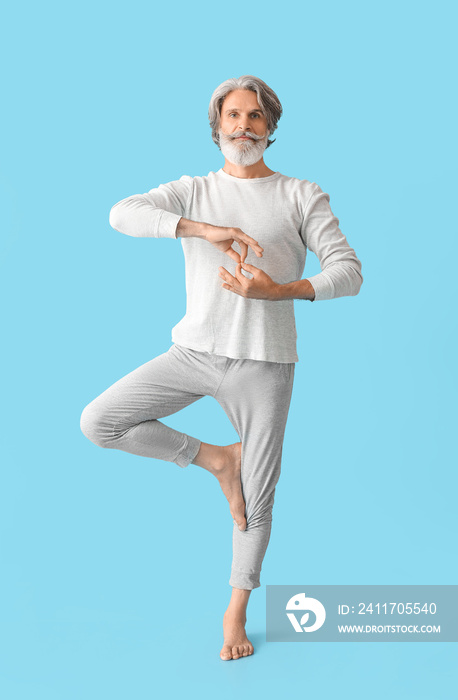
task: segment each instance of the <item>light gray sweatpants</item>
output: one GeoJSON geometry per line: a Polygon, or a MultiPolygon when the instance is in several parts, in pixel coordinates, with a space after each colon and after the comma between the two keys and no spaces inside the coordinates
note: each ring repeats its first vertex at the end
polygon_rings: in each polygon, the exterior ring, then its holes
{"type": "Polygon", "coordinates": [[[134,454],[172,462],[182,467],[188,466],[198,454],[201,443],[199,439],[166,426],[159,419],[172,414],[205,396],[213,396],[226,412],[242,443],[241,473],[242,491],[246,505],[247,529],[240,532],[234,519],[232,568],[229,584],[237,588],[250,590],[260,586],[260,572],[270,536],[275,488],[280,475],[283,441],[294,381],[295,363],[280,363],[247,359],[235,359],[173,344],[168,351],[147,362],[116,382],[85,407],[81,416],[81,431],[93,442],[102,447],[118,449],[134,454]]]}

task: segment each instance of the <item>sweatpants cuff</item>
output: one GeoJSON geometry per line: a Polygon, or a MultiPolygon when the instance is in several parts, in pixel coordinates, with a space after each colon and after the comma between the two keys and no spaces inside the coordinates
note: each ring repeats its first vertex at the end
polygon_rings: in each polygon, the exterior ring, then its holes
{"type": "Polygon", "coordinates": [[[187,467],[194,459],[199,451],[201,444],[200,440],[191,436],[186,435],[186,442],[185,446],[178,455],[175,461],[176,464],[181,467],[187,467]]]}
{"type": "Polygon", "coordinates": [[[230,578],[229,583],[230,586],[241,589],[250,590],[261,586],[260,581],[260,574],[255,574],[247,573],[239,571],[232,569],[230,578]]]}

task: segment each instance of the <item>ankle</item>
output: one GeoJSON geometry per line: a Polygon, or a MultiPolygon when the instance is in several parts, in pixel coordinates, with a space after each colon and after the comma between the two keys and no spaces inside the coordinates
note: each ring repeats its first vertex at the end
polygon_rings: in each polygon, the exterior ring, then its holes
{"type": "Polygon", "coordinates": [[[224,464],[223,447],[202,442],[199,451],[194,459],[192,463],[205,469],[214,474],[220,470],[224,464]]]}
{"type": "Polygon", "coordinates": [[[245,624],[247,620],[246,610],[235,607],[229,606],[224,615],[224,621],[233,622],[239,622],[245,624]]]}

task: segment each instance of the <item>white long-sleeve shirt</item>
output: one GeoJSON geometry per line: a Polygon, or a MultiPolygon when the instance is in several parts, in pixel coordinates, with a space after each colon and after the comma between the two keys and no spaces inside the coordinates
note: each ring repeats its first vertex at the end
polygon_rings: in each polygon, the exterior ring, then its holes
{"type": "MultiPolygon", "coordinates": [[[[222,169],[204,176],[183,176],[178,180],[162,184],[146,193],[130,196],[114,205],[110,213],[110,225],[119,232],[136,237],[160,237],[177,238],[176,228],[181,217],[218,226],[237,227],[257,241],[265,250],[259,259],[250,247],[245,262],[264,270],[275,282],[282,284],[302,279],[308,248],[318,256],[322,272],[308,278],[314,289],[316,301],[358,294],[362,282],[361,263],[341,231],[329,204],[330,197],[316,183],[287,176],[277,172],[267,177],[244,179],[230,175],[222,169]]],[[[296,346],[297,337],[293,299],[276,301],[246,298],[222,287],[223,281],[217,273],[221,265],[235,277],[236,262],[204,239],[193,237],[180,237],[185,257],[187,304],[186,314],[172,330],[172,342],[194,349],[231,357],[286,363],[298,361],[296,346]]],[[[238,243],[233,248],[241,252],[238,243]]]]}

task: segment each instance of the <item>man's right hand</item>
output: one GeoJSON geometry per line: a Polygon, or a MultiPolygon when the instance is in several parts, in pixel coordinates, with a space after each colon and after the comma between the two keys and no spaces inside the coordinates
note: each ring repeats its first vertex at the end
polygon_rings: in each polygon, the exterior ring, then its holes
{"type": "Polygon", "coordinates": [[[240,228],[234,227],[212,226],[206,229],[204,238],[219,250],[225,253],[238,263],[245,261],[248,251],[249,246],[258,257],[262,257],[264,249],[251,237],[243,232],[240,228]],[[239,243],[241,250],[241,254],[232,248],[234,242],[239,243]]]}

